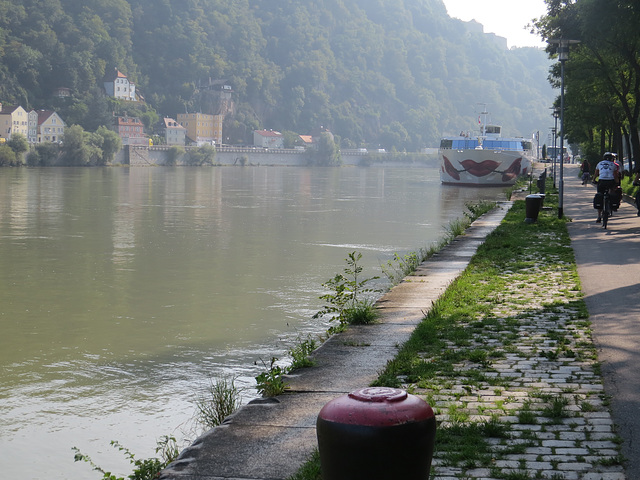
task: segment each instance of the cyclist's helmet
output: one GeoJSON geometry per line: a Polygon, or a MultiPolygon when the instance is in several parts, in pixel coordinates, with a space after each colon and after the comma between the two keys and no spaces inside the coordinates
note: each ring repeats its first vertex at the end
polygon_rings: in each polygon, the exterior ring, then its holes
{"type": "Polygon", "coordinates": [[[617,159],[617,154],[612,152],[606,152],[603,156],[603,160],[607,160],[615,162],[617,159]]]}

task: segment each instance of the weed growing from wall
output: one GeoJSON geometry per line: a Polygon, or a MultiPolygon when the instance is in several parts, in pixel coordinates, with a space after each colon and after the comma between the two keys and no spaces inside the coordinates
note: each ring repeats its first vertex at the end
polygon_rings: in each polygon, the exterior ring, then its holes
{"type": "Polygon", "coordinates": [[[331,292],[319,297],[327,303],[323,308],[312,317],[319,318],[325,315],[331,315],[332,319],[337,319],[342,329],[348,325],[353,317],[358,314],[367,298],[362,298],[368,294],[378,291],[367,287],[368,283],[379,278],[377,276],[369,278],[361,279],[361,274],[364,268],[358,263],[362,257],[361,253],[355,251],[348,254],[345,260],[347,264],[343,274],[338,274],[333,278],[321,285],[331,292]]]}
{"type": "Polygon", "coordinates": [[[241,389],[235,385],[235,378],[229,378],[224,377],[216,379],[210,379],[209,384],[205,392],[200,394],[196,400],[196,423],[201,426],[206,430],[222,424],[225,418],[232,414],[241,406],[242,400],[241,389]]]}
{"type": "MultiPolygon", "coordinates": [[[[157,441],[156,454],[160,454],[160,458],[151,458],[142,460],[136,459],[134,454],[127,448],[123,446],[117,441],[110,441],[111,445],[121,451],[133,466],[135,467],[132,474],[127,476],[126,479],[135,480],[154,480],[164,468],[178,457],[179,452],[175,438],[171,436],[164,436],[157,441]]],[[[77,447],[71,448],[75,453],[74,460],[87,462],[91,465],[93,469],[103,474],[102,480],[125,480],[125,477],[119,477],[103,469],[94,463],[92,459],[87,455],[81,453],[77,447]]]]}

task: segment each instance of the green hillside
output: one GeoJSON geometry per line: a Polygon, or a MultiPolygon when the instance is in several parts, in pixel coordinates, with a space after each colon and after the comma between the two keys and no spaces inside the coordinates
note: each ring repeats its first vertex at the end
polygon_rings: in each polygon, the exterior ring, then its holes
{"type": "Polygon", "coordinates": [[[224,136],[234,143],[249,142],[251,130],[261,128],[308,133],[322,124],[340,138],[343,147],[372,146],[412,150],[436,145],[441,135],[475,127],[479,102],[488,104],[494,120],[504,125],[506,134],[529,136],[533,131],[548,129],[554,93],[547,81],[549,61],[543,51],[531,48],[506,50],[493,36],[482,34],[478,26],[449,18],[441,0],[207,0],[0,0],[0,102],[32,108],[55,108],[69,124],[79,124],[89,131],[109,122],[112,112],[132,107],[119,105],[102,94],[103,75],[117,68],[128,76],[147,103],[146,122],[152,122],[156,114],[175,117],[176,113],[208,110],[202,86],[221,80],[233,87],[234,113],[226,118],[224,136]],[[53,93],[59,86],[71,89],[71,99],[54,98],[53,93]]]}

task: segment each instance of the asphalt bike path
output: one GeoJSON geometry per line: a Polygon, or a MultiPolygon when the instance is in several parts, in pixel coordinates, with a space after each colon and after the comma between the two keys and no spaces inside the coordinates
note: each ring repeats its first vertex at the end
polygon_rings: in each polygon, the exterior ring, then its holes
{"type": "Polygon", "coordinates": [[[618,434],[623,439],[622,454],[627,458],[626,473],[628,479],[640,479],[640,218],[630,199],[621,203],[620,207],[609,220],[607,229],[596,223],[597,211],[593,207],[593,199],[596,189],[590,184],[583,186],[578,176],[579,165],[566,165],[564,173],[564,214],[572,220],[568,224],[568,229],[575,254],[579,276],[593,328],[593,338],[598,351],[598,358],[601,363],[605,392],[611,399],[612,416],[618,434]]]}

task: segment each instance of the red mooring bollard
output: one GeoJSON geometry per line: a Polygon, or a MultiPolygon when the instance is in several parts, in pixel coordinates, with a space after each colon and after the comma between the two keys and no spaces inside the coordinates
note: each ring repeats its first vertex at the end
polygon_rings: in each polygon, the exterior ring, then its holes
{"type": "Polygon", "coordinates": [[[400,389],[376,387],[370,387],[357,390],[328,402],[320,411],[317,421],[317,435],[323,480],[374,480],[378,479],[427,480],[430,472],[436,429],[435,416],[430,406],[423,400],[400,389]]]}

